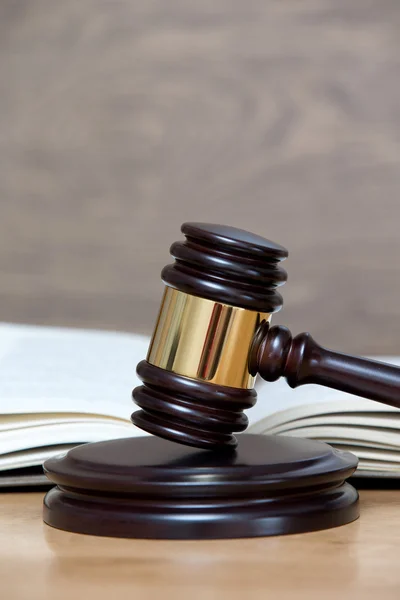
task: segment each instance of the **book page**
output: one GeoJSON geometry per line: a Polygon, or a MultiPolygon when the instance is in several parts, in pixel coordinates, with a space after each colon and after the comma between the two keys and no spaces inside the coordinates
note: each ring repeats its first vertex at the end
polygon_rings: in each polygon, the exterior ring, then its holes
{"type": "MultiPolygon", "coordinates": [[[[385,417],[376,413],[350,413],[346,414],[325,414],[283,423],[274,427],[268,427],[266,433],[273,434],[283,433],[290,429],[300,430],[305,427],[317,427],[322,426],[331,428],[344,427],[350,424],[355,427],[371,427],[378,431],[387,430],[391,430],[400,432],[400,415],[392,413],[392,416],[385,417]]],[[[257,428],[257,431],[263,433],[262,428],[257,428]]],[[[252,432],[255,433],[254,429],[252,432]]]]}
{"type": "Polygon", "coordinates": [[[59,413],[46,413],[0,414],[0,437],[3,432],[7,432],[24,428],[27,430],[34,430],[38,426],[64,423],[75,424],[73,423],[110,422],[115,425],[130,423],[130,418],[123,419],[116,417],[96,414],[67,412],[59,413]]]}
{"type": "Polygon", "coordinates": [[[323,441],[338,447],[339,444],[350,446],[354,449],[359,446],[394,451],[400,449],[400,438],[399,434],[388,430],[380,431],[373,428],[351,427],[353,426],[332,428],[321,426],[317,427],[308,427],[300,429],[295,428],[285,431],[284,436],[299,437],[323,441]]]}
{"type": "Polygon", "coordinates": [[[283,428],[287,426],[302,428],[305,420],[313,419],[324,424],[336,422],[353,423],[359,418],[373,422],[378,429],[381,425],[383,419],[387,427],[399,428],[400,410],[388,405],[346,394],[336,391],[328,402],[321,401],[310,403],[313,398],[307,398],[308,403],[296,404],[266,416],[252,423],[249,429],[252,433],[273,432],[278,428],[283,428]]]}
{"type": "Polygon", "coordinates": [[[149,342],[149,338],[140,335],[109,332],[40,327],[8,324],[0,324],[0,414],[47,413],[61,413],[68,412],[106,415],[128,420],[135,407],[131,397],[132,389],[141,383],[135,372],[137,363],[146,357],[149,342]]]}
{"type": "Polygon", "coordinates": [[[17,430],[2,433],[0,437],[0,455],[25,450],[49,446],[64,444],[78,444],[112,439],[143,436],[147,434],[129,423],[117,425],[101,421],[98,422],[73,423],[71,427],[70,423],[47,424],[33,428],[17,430]]]}
{"type": "Polygon", "coordinates": [[[56,455],[60,455],[75,447],[75,444],[59,444],[59,445],[36,448],[30,448],[27,450],[23,450],[10,453],[0,454],[0,478],[3,476],[3,472],[12,469],[24,469],[43,464],[44,461],[56,455]]]}

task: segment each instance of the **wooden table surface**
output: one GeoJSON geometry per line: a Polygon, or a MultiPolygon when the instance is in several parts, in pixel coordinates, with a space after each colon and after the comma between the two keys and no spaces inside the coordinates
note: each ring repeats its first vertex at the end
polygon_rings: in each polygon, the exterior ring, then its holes
{"type": "Polygon", "coordinates": [[[362,598],[398,599],[400,594],[400,491],[361,491],[361,518],[355,523],[327,531],[283,537],[217,541],[186,541],[119,540],[76,535],[49,528],[41,520],[42,493],[5,494],[0,497],[0,597],[6,600],[36,599],[47,600],[139,598],[186,599],[257,598],[279,600],[294,598],[298,600],[362,598]]]}

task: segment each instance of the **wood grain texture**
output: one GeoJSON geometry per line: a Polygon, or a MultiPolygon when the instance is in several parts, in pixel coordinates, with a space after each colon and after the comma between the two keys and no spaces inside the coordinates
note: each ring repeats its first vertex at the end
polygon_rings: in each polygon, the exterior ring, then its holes
{"type": "Polygon", "coordinates": [[[326,531],[285,537],[214,541],[174,541],[121,540],[66,533],[46,527],[41,520],[42,494],[11,494],[2,496],[0,516],[0,584],[3,597],[9,600],[46,600],[91,597],[101,600],[132,598],[162,598],[166,600],[221,598],[233,600],[274,598],[304,600],[351,600],[355,598],[397,600],[400,583],[399,557],[398,550],[400,538],[399,491],[363,491],[361,495],[361,518],[352,524],[326,531]]]}
{"type": "Polygon", "coordinates": [[[151,331],[161,296],[160,270],[168,260],[168,246],[179,237],[179,224],[188,220],[219,222],[247,228],[285,245],[290,250],[289,281],[283,290],[286,308],[273,322],[285,322],[294,332],[310,330],[322,344],[344,351],[366,353],[400,353],[399,301],[400,297],[400,79],[400,4],[394,0],[312,0],[266,3],[259,0],[205,0],[201,2],[117,0],[2,0],[0,16],[0,319],[145,331],[151,331]]]}

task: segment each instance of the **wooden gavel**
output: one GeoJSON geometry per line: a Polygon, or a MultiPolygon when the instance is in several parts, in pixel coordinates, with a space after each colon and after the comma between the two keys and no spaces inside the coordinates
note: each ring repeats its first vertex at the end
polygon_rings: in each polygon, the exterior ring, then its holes
{"type": "Polygon", "coordinates": [[[318,345],[307,332],[293,338],[289,330],[281,326],[270,327],[271,315],[282,307],[282,299],[276,288],[286,281],[286,273],[279,264],[289,254],[285,248],[261,237],[232,227],[199,223],[185,223],[181,228],[187,240],[172,244],[171,251],[176,263],[163,268],[162,277],[166,287],[158,318],[146,360],[139,363],[136,371],[144,384],[133,391],[134,399],[141,409],[131,416],[134,424],[150,433],[188,445],[203,448],[235,446],[237,442],[233,433],[246,430],[249,421],[243,411],[256,403],[254,380],[257,373],[266,381],[274,381],[283,376],[291,387],[307,384],[318,384],[388,404],[400,408],[400,367],[330,351],[318,345]]]}

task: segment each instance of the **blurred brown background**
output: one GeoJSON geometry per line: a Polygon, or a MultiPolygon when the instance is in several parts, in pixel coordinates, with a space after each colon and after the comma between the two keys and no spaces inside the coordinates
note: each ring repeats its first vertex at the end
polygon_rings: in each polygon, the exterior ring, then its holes
{"type": "Polygon", "coordinates": [[[1,0],[0,13],[0,320],[120,329],[151,332],[161,295],[160,270],[169,259],[168,248],[180,235],[180,223],[188,219],[221,222],[247,228],[288,246],[291,255],[286,264],[290,281],[283,290],[286,306],[275,322],[286,322],[295,333],[308,328],[320,342],[338,349],[363,353],[400,353],[400,33],[400,4],[395,0],[287,0],[283,2],[208,0],[193,2],[173,0],[1,0]]]}

